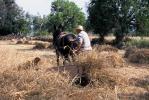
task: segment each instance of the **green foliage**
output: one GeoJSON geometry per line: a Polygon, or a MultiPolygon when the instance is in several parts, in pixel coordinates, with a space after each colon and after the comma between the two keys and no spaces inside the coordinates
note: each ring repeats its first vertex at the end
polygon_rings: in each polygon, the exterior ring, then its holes
{"type": "Polygon", "coordinates": [[[51,31],[53,30],[53,26],[54,24],[57,25],[62,24],[66,27],[64,27],[66,31],[73,31],[73,30],[76,26],[77,25],[79,24],[84,25],[85,21],[85,17],[83,12],[82,14],[80,7],[79,9],[78,6],[73,2],[71,2],[67,0],[55,0],[52,4],[51,13],[48,17],[47,28],[48,26],[50,32],[51,31]]]}
{"type": "Polygon", "coordinates": [[[149,48],[149,40],[145,39],[140,39],[142,40],[133,40],[126,42],[126,45],[129,46],[135,46],[139,48],[149,48]]]}
{"type": "MultiPolygon", "coordinates": [[[[147,0],[91,0],[88,11],[89,11],[89,18],[88,16],[89,23],[94,32],[99,34],[102,38],[103,37],[113,29],[116,37],[116,43],[117,43],[123,40],[123,37],[129,33],[132,29],[137,28],[137,32],[138,31],[141,30],[148,33],[148,29],[149,19],[148,14],[149,16],[149,10],[148,5],[147,7],[149,1],[147,0]],[[137,27],[136,26],[137,23],[137,27]]],[[[143,31],[139,31],[141,32],[143,31]]]]}
{"type": "Polygon", "coordinates": [[[31,20],[32,18],[31,25],[33,25],[33,29],[34,35],[38,35],[41,34],[42,30],[43,21],[42,23],[43,19],[39,16],[33,16],[32,15],[31,20]]]}
{"type": "Polygon", "coordinates": [[[139,6],[139,11],[136,15],[136,20],[137,24],[136,22],[137,35],[144,36],[149,36],[149,8],[148,4],[149,6],[149,1],[147,0],[142,0],[139,2],[138,0],[139,4],[138,2],[139,6]]]}
{"type": "Polygon", "coordinates": [[[119,34],[120,34],[124,35],[128,33],[130,28],[130,25],[134,25],[132,24],[132,20],[134,22],[135,15],[134,14],[136,10],[135,11],[135,7],[136,5],[135,0],[117,0],[117,4],[115,4],[116,11],[115,12],[115,18],[116,16],[115,20],[116,24],[115,22],[115,26],[117,29],[116,33],[119,34]]]}
{"type": "Polygon", "coordinates": [[[112,29],[113,25],[113,22],[114,16],[111,15],[114,13],[114,9],[113,9],[111,0],[91,0],[91,2],[88,9],[89,14],[88,21],[88,25],[93,29],[95,33],[99,34],[102,38],[104,36],[112,29]]]}
{"type": "Polygon", "coordinates": [[[24,33],[22,34],[30,36],[34,35],[32,36],[43,35],[47,35],[48,33],[48,29],[46,29],[46,19],[47,19],[44,15],[43,18],[39,15],[38,16],[34,16],[27,13],[26,14],[23,21],[24,21],[24,23],[21,30],[20,29],[21,33],[24,33]],[[33,29],[31,27],[32,25],[33,29]]]}
{"type": "Polygon", "coordinates": [[[88,18],[92,27],[96,33],[100,34],[100,36],[104,36],[110,31],[114,28],[115,28],[116,35],[121,35],[123,36],[126,32],[127,34],[129,29],[132,19],[133,21],[134,16],[133,15],[133,4],[135,4],[133,0],[92,0],[89,7],[89,18],[88,18]]]}
{"type": "Polygon", "coordinates": [[[23,15],[23,12],[17,5],[14,0],[0,0],[0,35],[4,35],[12,33],[16,33],[20,31],[22,28],[25,22],[22,13],[23,15]]]}
{"type": "Polygon", "coordinates": [[[34,27],[34,35],[48,35],[49,34],[48,29],[49,27],[47,23],[48,22],[48,18],[45,16],[43,16],[43,18],[40,16],[32,16],[32,20],[33,22],[32,23],[34,27]]]}

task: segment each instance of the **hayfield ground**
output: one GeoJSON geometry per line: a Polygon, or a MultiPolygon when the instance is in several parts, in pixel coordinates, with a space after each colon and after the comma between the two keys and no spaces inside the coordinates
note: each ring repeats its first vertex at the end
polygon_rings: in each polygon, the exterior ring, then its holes
{"type": "MultiPolygon", "coordinates": [[[[104,51],[100,52],[99,55],[101,57],[95,57],[95,52],[89,56],[89,62],[92,66],[88,66],[94,68],[96,65],[96,69],[100,68],[100,69],[98,70],[94,70],[93,73],[97,73],[97,75],[92,75],[94,78],[91,77],[92,82],[85,87],[81,87],[77,85],[73,84],[73,80],[77,73],[77,67],[88,62],[77,62],[76,66],[72,65],[67,65],[65,68],[56,66],[56,58],[54,50],[51,48],[47,49],[43,49],[37,50],[32,48],[36,45],[26,44],[16,44],[9,40],[6,41],[0,41],[0,100],[149,100],[149,64],[138,64],[129,62],[124,56],[124,50],[118,50],[118,52],[104,51]],[[37,56],[41,60],[36,62],[34,61],[37,56]],[[113,62],[105,62],[110,59],[114,59],[113,62]],[[103,65],[103,68],[99,67],[103,65]],[[115,67],[109,67],[113,65],[115,67]]],[[[86,57],[85,60],[88,60],[86,57]]]]}

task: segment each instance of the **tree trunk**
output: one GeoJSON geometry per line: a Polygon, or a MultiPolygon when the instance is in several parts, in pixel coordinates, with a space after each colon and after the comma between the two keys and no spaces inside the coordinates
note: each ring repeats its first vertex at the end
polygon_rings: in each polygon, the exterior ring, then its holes
{"type": "Polygon", "coordinates": [[[99,43],[104,43],[104,35],[102,34],[100,34],[99,43]]]}
{"type": "Polygon", "coordinates": [[[117,35],[116,33],[116,38],[114,44],[117,48],[121,48],[124,44],[123,43],[124,36],[123,33],[118,33],[117,35]]]}
{"type": "Polygon", "coordinates": [[[124,36],[122,35],[116,35],[116,44],[117,44],[123,41],[124,36]]]}

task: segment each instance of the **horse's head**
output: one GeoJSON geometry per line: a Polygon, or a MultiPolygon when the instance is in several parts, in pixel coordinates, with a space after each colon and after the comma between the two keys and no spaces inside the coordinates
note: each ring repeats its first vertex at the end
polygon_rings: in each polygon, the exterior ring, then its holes
{"type": "Polygon", "coordinates": [[[53,35],[57,36],[61,34],[60,33],[64,31],[64,28],[62,24],[61,24],[57,27],[58,26],[54,25],[54,30],[53,35]]]}
{"type": "Polygon", "coordinates": [[[62,32],[63,32],[64,28],[62,24],[61,23],[58,27],[55,25],[54,25],[53,38],[53,42],[55,42],[58,37],[59,37],[62,32]]]}

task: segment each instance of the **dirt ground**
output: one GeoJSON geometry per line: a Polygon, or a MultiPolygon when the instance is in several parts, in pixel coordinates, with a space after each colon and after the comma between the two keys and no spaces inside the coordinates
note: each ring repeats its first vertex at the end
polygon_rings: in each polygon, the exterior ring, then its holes
{"type": "MultiPolygon", "coordinates": [[[[63,72],[64,68],[62,67],[56,67],[56,59],[54,50],[50,49],[40,50],[34,50],[32,49],[34,45],[23,45],[19,44],[17,45],[10,42],[12,41],[0,41],[0,72],[6,71],[5,70],[14,67],[12,66],[17,66],[29,60],[31,60],[37,57],[41,58],[41,68],[39,69],[44,70],[41,72],[47,72],[47,71],[51,72],[55,71],[55,72],[59,71],[63,72]]],[[[119,79],[120,79],[119,81],[123,83],[123,81],[127,81],[129,84],[129,86],[125,85],[124,87],[118,87],[120,86],[115,87],[115,91],[117,92],[117,100],[147,100],[149,97],[149,64],[135,64],[126,62],[128,67],[120,68],[109,68],[105,69],[112,75],[115,74],[115,76],[119,79]]],[[[74,66],[66,66],[65,69],[72,77],[73,78],[77,72],[76,67],[74,66]]],[[[124,51],[119,51],[119,53],[123,55],[124,53],[124,51]]]]}

